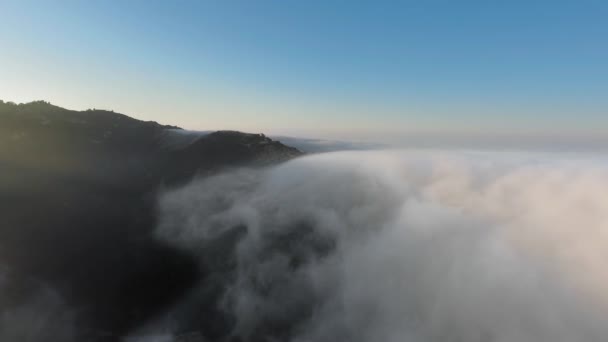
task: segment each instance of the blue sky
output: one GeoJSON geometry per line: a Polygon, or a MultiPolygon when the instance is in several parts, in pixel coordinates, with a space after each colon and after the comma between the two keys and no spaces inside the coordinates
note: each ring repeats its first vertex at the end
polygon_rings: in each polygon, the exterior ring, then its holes
{"type": "Polygon", "coordinates": [[[228,129],[329,138],[380,139],[410,134],[473,135],[524,135],[602,137],[608,132],[608,1],[212,1],[0,1],[0,99],[24,102],[41,98],[72,109],[101,108],[112,109],[141,119],[154,120],[194,129],[228,129]]]}

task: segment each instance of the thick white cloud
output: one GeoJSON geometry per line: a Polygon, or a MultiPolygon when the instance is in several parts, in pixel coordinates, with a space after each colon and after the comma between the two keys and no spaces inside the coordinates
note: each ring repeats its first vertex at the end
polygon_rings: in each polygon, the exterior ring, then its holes
{"type": "Polygon", "coordinates": [[[200,254],[202,262],[215,267],[208,252],[217,241],[241,225],[248,229],[233,250],[224,249],[222,258],[234,258],[235,272],[226,277],[221,309],[235,318],[233,333],[243,337],[267,335],[298,341],[468,341],[552,341],[604,341],[608,339],[608,269],[608,162],[596,156],[584,157],[503,153],[426,152],[392,152],[332,153],[300,158],[268,170],[240,170],[201,180],[162,195],[160,202],[161,223],[157,235],[179,247],[200,254]]]}

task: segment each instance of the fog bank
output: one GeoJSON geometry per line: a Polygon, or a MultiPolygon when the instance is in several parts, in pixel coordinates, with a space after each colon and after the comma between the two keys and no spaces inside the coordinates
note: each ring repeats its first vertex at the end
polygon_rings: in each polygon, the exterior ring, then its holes
{"type": "Polygon", "coordinates": [[[597,155],[585,158],[553,154],[538,154],[392,151],[330,153],[301,158],[267,170],[239,170],[200,180],[163,194],[160,199],[160,223],[156,236],[183,250],[198,256],[205,281],[150,330],[179,332],[200,329],[209,338],[217,340],[236,338],[245,341],[409,341],[413,342],[458,341],[536,341],[540,342],[601,341],[608,340],[608,270],[608,161],[597,155]]]}

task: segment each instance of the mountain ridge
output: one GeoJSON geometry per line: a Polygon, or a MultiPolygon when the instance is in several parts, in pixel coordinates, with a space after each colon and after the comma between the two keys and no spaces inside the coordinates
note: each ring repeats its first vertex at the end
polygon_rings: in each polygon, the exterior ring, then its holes
{"type": "Polygon", "coordinates": [[[102,170],[101,176],[136,170],[146,175],[153,171],[151,182],[160,180],[183,181],[200,171],[228,166],[251,165],[262,165],[289,159],[301,155],[301,151],[268,138],[262,134],[245,133],[233,131],[218,131],[199,136],[189,143],[174,149],[167,148],[167,140],[178,139],[175,132],[184,132],[181,128],[152,121],[141,121],[123,114],[102,110],[71,111],[43,101],[20,104],[0,101],[0,160],[33,168],[37,167],[68,173],[80,170],[80,174],[91,176],[102,170]],[[170,167],[172,163],[180,164],[182,168],[188,166],[187,170],[182,169],[177,172],[170,167]],[[116,158],[123,159],[126,163],[116,163],[116,158]],[[106,170],[112,166],[121,170],[106,170]]]}
{"type": "Polygon", "coordinates": [[[247,167],[263,167],[298,157],[303,152],[262,135],[230,131],[219,131],[206,134],[176,148],[167,148],[167,141],[174,138],[172,134],[183,131],[178,127],[134,119],[123,114],[99,110],[71,111],[43,101],[21,104],[0,101],[0,204],[0,303],[0,315],[15,308],[49,289],[78,312],[78,341],[119,341],[126,334],[146,322],[178,299],[206,275],[190,257],[155,239],[151,233],[156,224],[157,194],[164,188],[171,187],[230,168],[247,167]],[[6,289],[26,289],[6,296],[1,292],[6,289]]]}

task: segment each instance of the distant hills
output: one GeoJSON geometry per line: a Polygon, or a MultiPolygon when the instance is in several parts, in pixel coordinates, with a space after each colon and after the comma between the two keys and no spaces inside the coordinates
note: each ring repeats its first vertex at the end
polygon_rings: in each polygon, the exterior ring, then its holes
{"type": "Polygon", "coordinates": [[[386,149],[389,145],[374,142],[354,141],[346,141],[322,139],[304,138],[285,136],[271,136],[272,138],[280,141],[288,145],[296,148],[306,153],[318,153],[342,151],[357,150],[363,150],[386,149]]]}
{"type": "MultiPolygon", "coordinates": [[[[0,290],[7,288],[15,291],[0,291],[0,313],[18,307],[44,288],[51,288],[72,307],[78,310],[81,341],[115,341],[124,333],[148,320],[188,290],[201,276],[193,260],[153,239],[150,233],[156,223],[156,194],[159,189],[187,182],[194,176],[215,173],[227,168],[243,166],[257,167],[282,162],[301,155],[300,151],[260,134],[222,131],[190,136],[178,127],[137,120],[122,114],[101,110],[73,111],[58,107],[43,101],[21,104],[0,101],[0,274],[7,284],[0,284],[0,290]]],[[[51,335],[45,341],[54,341],[51,335]]]]}
{"type": "Polygon", "coordinates": [[[42,101],[23,104],[0,102],[0,161],[10,167],[38,169],[48,172],[65,173],[73,176],[101,178],[108,182],[117,177],[136,177],[140,181],[156,182],[160,180],[177,181],[186,179],[196,173],[220,167],[257,164],[266,164],[288,159],[300,155],[300,151],[258,134],[222,131],[199,136],[183,145],[183,130],[177,127],[137,120],[122,114],[101,110],[73,111],[64,109],[42,101]],[[181,141],[181,145],[172,141],[181,141]]]}

